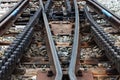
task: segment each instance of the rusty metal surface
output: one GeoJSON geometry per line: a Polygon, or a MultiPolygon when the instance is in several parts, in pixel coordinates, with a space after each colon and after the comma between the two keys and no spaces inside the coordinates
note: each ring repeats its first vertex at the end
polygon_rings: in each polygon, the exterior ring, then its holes
{"type": "Polygon", "coordinates": [[[71,35],[72,34],[71,31],[72,33],[72,28],[73,24],[69,22],[65,21],[56,21],[48,23],[50,24],[51,30],[52,30],[54,35],[71,35]]]}
{"type": "Polygon", "coordinates": [[[77,77],[77,80],[95,80],[93,78],[93,74],[91,72],[87,71],[84,71],[82,72],[83,76],[81,77],[77,77]]]}
{"type": "Polygon", "coordinates": [[[54,80],[55,76],[51,77],[47,77],[46,75],[48,74],[45,72],[38,71],[37,74],[37,80],[54,80]]]}

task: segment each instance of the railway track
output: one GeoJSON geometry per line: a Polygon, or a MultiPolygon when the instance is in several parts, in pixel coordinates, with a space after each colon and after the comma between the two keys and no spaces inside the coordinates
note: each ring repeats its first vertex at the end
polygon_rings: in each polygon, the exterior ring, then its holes
{"type": "MultiPolygon", "coordinates": [[[[19,76],[13,75],[18,79],[28,79],[35,78],[38,80],[42,79],[47,80],[60,80],[73,79],[77,76],[72,77],[71,75],[75,73],[73,73],[71,74],[72,69],[69,70],[69,64],[71,64],[75,66],[76,65],[70,62],[72,61],[76,61],[76,55],[73,60],[72,60],[71,55],[74,55],[72,51],[72,47],[75,46],[75,42],[76,40],[73,41],[74,35],[78,38],[79,29],[79,25],[77,20],[73,20],[75,19],[75,14],[71,15],[70,14],[72,13],[66,13],[70,11],[65,7],[66,2],[62,1],[54,1],[48,0],[45,5],[45,9],[46,8],[45,10],[42,3],[42,1],[40,1],[42,9],[42,12],[43,20],[39,25],[37,30],[36,28],[34,34],[33,38],[32,43],[30,46],[30,48],[27,53],[30,59],[31,60],[27,62],[27,61],[21,62],[18,66],[19,70],[23,69],[26,71],[25,74],[21,75],[19,73],[19,76]],[[65,28],[68,31],[64,31],[65,28]],[[37,36],[40,37],[38,40],[37,36]],[[39,27],[41,26],[46,26],[44,27],[39,27]],[[76,29],[74,32],[74,27],[76,29]],[[45,12],[47,12],[47,16],[46,14],[45,12]],[[74,21],[76,22],[74,25],[74,21]],[[46,9],[49,8],[49,10],[46,9]],[[68,72],[68,70],[69,71],[69,75],[68,72]],[[68,77],[71,76],[71,78],[68,77]],[[41,30],[39,29],[42,28],[41,30]]],[[[71,11],[75,12],[74,11],[74,8],[76,7],[72,7],[71,11]]],[[[76,18],[78,15],[78,11],[77,9],[76,18]]],[[[77,6],[76,2],[74,2],[75,5],[77,6]]],[[[77,17],[76,19],[78,19],[77,17]]],[[[23,58],[22,60],[24,60],[23,58]]],[[[71,65],[70,67],[72,67],[71,65]]],[[[77,52],[76,53],[77,55],[77,52]]]]}
{"type": "Polygon", "coordinates": [[[1,10],[0,17],[6,16],[4,15],[6,14],[10,11],[8,10],[12,10],[14,7],[15,6],[16,6],[19,1],[17,0],[11,1],[13,0],[9,1],[0,1],[1,4],[0,7],[1,10]]]}
{"type": "MultiPolygon", "coordinates": [[[[112,76],[116,78],[112,78],[114,79],[112,80],[117,80],[117,78],[119,75],[119,70],[118,65],[119,67],[118,63],[119,65],[119,52],[116,51],[119,50],[119,39],[117,35],[119,35],[119,30],[114,27],[118,27],[117,25],[113,25],[111,21],[111,20],[115,20],[115,18],[118,19],[118,22],[114,22],[114,24],[119,24],[119,17],[118,17],[114,15],[108,11],[107,13],[107,10],[103,7],[99,5],[99,7],[96,2],[92,1],[89,2],[88,0],[88,6],[89,4],[90,8],[93,8],[93,4],[95,5],[94,3],[96,3],[97,6],[96,7],[96,9],[92,9],[92,11],[86,7],[85,7],[84,11],[85,9],[85,13],[87,18],[91,25],[91,35],[96,43],[99,47],[104,53],[103,53],[105,58],[105,55],[111,63],[112,64],[110,68],[109,66],[109,69],[106,69],[106,74],[110,76],[106,77],[105,78],[105,73],[104,76],[101,77],[102,80],[111,79],[113,79],[111,78],[110,78],[113,73],[114,76],[112,76]],[[104,10],[106,10],[106,13],[98,14],[98,12],[94,10],[98,10],[99,12],[102,12],[104,10]],[[109,19],[104,17],[103,15],[107,15],[107,17],[109,13],[112,16],[109,16],[109,19]],[[102,11],[100,11],[97,9],[99,8],[102,11]],[[90,4],[91,2],[92,4],[90,4]],[[115,76],[116,75],[116,77],[115,76]]],[[[99,78],[96,80],[99,80],[100,76],[99,78]]]]}
{"type": "Polygon", "coordinates": [[[35,2],[37,1],[32,1],[28,7],[21,13],[20,17],[18,17],[12,25],[7,31],[7,32],[3,34],[0,38],[1,38],[0,43],[1,50],[0,65],[0,79],[3,80],[9,80],[13,71],[15,68],[17,63],[18,63],[22,56],[22,51],[24,51],[24,48],[28,46],[30,42],[29,39],[32,37],[30,37],[33,31],[33,28],[30,26],[34,26],[37,22],[38,18],[36,18],[40,15],[38,15],[40,12],[42,10],[38,8],[40,7],[35,5],[39,5],[35,2]],[[35,11],[38,10],[38,12],[35,11]],[[27,43],[25,42],[28,41],[27,43]],[[24,44],[26,43],[27,45],[24,44]]]}
{"type": "MultiPolygon", "coordinates": [[[[119,80],[119,71],[120,73],[119,64],[119,50],[119,30],[115,29],[119,26],[120,22],[119,18],[112,13],[111,13],[99,4],[94,1],[89,0],[85,2],[86,1],[81,1],[77,4],[76,0],[71,1],[69,0],[62,1],[52,0],[43,1],[41,0],[29,0],[26,7],[22,9],[20,13],[15,14],[19,16],[13,17],[16,19],[12,23],[8,22],[13,26],[8,25],[9,29],[6,29],[2,34],[0,42],[1,51],[0,64],[0,80],[119,80]],[[85,6],[87,2],[87,7],[85,6]]],[[[8,17],[9,16],[14,13],[15,9],[8,17]]]]}
{"type": "Polygon", "coordinates": [[[0,7],[1,11],[0,16],[1,14],[0,23],[0,36],[4,34],[6,31],[7,30],[11,27],[9,26],[13,26],[12,25],[16,19],[18,17],[19,17],[22,12],[28,5],[27,6],[28,0],[11,0],[5,1],[7,0],[4,0],[0,1],[1,6],[0,4],[0,7]]]}

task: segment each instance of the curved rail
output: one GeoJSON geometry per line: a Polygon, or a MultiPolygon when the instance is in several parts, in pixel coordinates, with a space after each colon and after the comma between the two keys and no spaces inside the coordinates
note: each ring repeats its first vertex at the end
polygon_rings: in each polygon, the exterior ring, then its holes
{"type": "Polygon", "coordinates": [[[19,3],[17,4],[19,5],[14,6],[16,7],[12,9],[14,10],[12,10],[5,16],[0,20],[0,37],[5,31],[6,33],[6,29],[8,29],[13,22],[14,20],[15,22],[15,20],[20,14],[20,12],[21,14],[23,10],[28,6],[29,0],[23,0],[19,3]]]}
{"type": "MultiPolygon", "coordinates": [[[[40,0],[40,2],[42,9],[42,14],[45,26],[47,34],[48,40],[50,45],[50,49],[52,54],[53,59],[55,68],[56,69],[56,73],[55,80],[62,80],[62,71],[61,67],[57,53],[54,42],[53,41],[51,32],[47,18],[44,8],[42,1],[43,0],[40,0]]],[[[48,2],[49,2],[49,1],[48,0],[48,2]]]]}
{"type": "Polygon", "coordinates": [[[119,30],[118,28],[120,28],[119,26],[120,24],[120,18],[118,17],[107,9],[96,2],[97,1],[92,0],[88,0],[87,3],[88,7],[89,6],[94,10],[100,14],[104,14],[106,16],[105,19],[106,17],[109,21],[110,22],[111,22],[113,26],[119,30]]]}
{"type": "Polygon", "coordinates": [[[74,0],[75,12],[75,32],[74,30],[75,34],[74,32],[74,37],[72,49],[71,62],[70,60],[69,70],[68,75],[69,73],[70,80],[77,80],[75,73],[75,69],[77,57],[78,52],[79,38],[79,13],[78,9],[77,2],[78,1],[74,0]]]}
{"type": "Polygon", "coordinates": [[[116,49],[113,42],[110,38],[110,37],[106,35],[108,34],[104,32],[103,29],[100,28],[100,25],[97,24],[89,13],[87,9],[87,7],[84,8],[85,14],[87,18],[90,22],[92,26],[91,29],[92,37],[93,35],[94,39],[98,45],[102,50],[105,50],[106,54],[105,54],[108,58],[108,59],[114,63],[115,63],[116,68],[120,74],[119,64],[120,60],[119,50],[116,50],[116,49]],[[104,45],[101,45],[102,44],[104,45]]]}

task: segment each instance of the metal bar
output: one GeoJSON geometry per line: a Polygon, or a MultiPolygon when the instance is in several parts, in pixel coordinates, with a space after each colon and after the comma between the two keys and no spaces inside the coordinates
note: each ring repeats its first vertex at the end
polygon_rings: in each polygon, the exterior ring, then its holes
{"type": "Polygon", "coordinates": [[[51,32],[47,18],[44,8],[42,1],[43,0],[40,0],[40,2],[42,9],[42,13],[43,17],[46,30],[48,38],[49,44],[50,44],[50,48],[52,55],[54,63],[55,69],[56,69],[56,73],[55,80],[62,80],[62,71],[61,67],[57,53],[55,45],[53,41],[51,32]]]}
{"type": "Polygon", "coordinates": [[[11,14],[0,23],[0,36],[3,35],[4,31],[5,33],[6,31],[10,26],[13,22],[14,20],[15,22],[15,19],[21,14],[19,13],[23,13],[22,12],[25,8],[25,7],[29,6],[28,5],[29,0],[26,0],[22,2],[11,14]]]}
{"type": "Polygon", "coordinates": [[[120,24],[120,18],[119,18],[114,14],[107,9],[96,2],[91,0],[88,0],[87,3],[88,7],[89,6],[99,14],[104,14],[105,18],[109,20],[108,21],[112,23],[113,26],[119,30],[118,28],[120,28],[119,26],[120,24]]]}
{"type": "Polygon", "coordinates": [[[93,27],[91,27],[92,37],[93,35],[94,39],[98,45],[102,50],[105,50],[106,54],[105,54],[111,62],[115,63],[115,66],[119,73],[120,73],[119,65],[120,59],[119,52],[115,50],[114,45],[115,44],[111,43],[110,38],[109,39],[106,35],[105,37],[106,34],[102,32],[105,32],[100,30],[100,25],[99,25],[94,21],[92,17],[89,13],[86,7],[85,8],[84,10],[87,18],[90,22],[93,27]],[[104,45],[101,45],[102,44],[104,45]]]}
{"type": "Polygon", "coordinates": [[[120,20],[120,17],[115,14],[105,7],[100,3],[97,2],[99,1],[93,0],[94,2],[104,9],[110,13],[115,17],[120,20]]]}
{"type": "MultiPolygon", "coordinates": [[[[12,41],[14,42],[10,45],[14,44],[13,45],[12,47],[8,47],[12,49],[12,51],[10,51],[7,53],[13,56],[14,56],[15,60],[14,58],[13,61],[11,65],[9,66],[10,65],[5,66],[9,68],[11,67],[13,69],[10,69],[6,70],[8,69],[4,69],[8,72],[4,73],[8,75],[4,76],[5,75],[0,73],[0,80],[6,80],[7,77],[11,75],[16,66],[16,63],[18,60],[19,59],[22,57],[24,51],[28,46],[30,43],[30,41],[32,37],[33,31],[33,27],[31,27],[37,24],[39,19],[41,15],[40,16],[41,10],[41,9],[40,7],[36,13],[35,11],[35,13],[31,18],[27,25],[26,24],[26,28],[22,31],[24,32],[20,33],[16,39],[16,41],[12,41]]],[[[0,68],[4,66],[6,62],[7,62],[9,61],[5,61],[5,63],[1,66],[0,67],[0,68]]],[[[7,58],[7,60],[11,59],[11,56],[7,58]]],[[[0,72],[3,72],[1,68],[0,72]]]]}
{"type": "Polygon", "coordinates": [[[69,74],[70,80],[77,80],[75,73],[75,69],[77,58],[78,51],[79,41],[79,13],[78,9],[77,2],[78,1],[74,0],[75,12],[75,29],[74,33],[75,31],[74,36],[73,45],[72,50],[71,61],[70,62],[68,74],[69,74]]]}

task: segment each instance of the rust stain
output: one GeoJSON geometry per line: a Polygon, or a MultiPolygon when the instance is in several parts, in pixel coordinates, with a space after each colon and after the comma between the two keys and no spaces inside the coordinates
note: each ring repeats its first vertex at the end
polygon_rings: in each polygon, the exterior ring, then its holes
{"type": "Polygon", "coordinates": [[[82,71],[83,76],[81,77],[77,77],[77,80],[95,80],[93,78],[93,74],[89,71],[82,71]]]}
{"type": "Polygon", "coordinates": [[[54,76],[52,77],[47,77],[47,72],[41,72],[40,69],[37,73],[37,79],[35,80],[54,80],[54,76]]]}
{"type": "Polygon", "coordinates": [[[52,30],[54,35],[68,35],[66,34],[70,35],[69,34],[71,35],[72,29],[72,25],[74,24],[64,21],[55,21],[57,22],[53,21],[55,22],[50,22],[51,27],[51,31],[52,30]]]}

